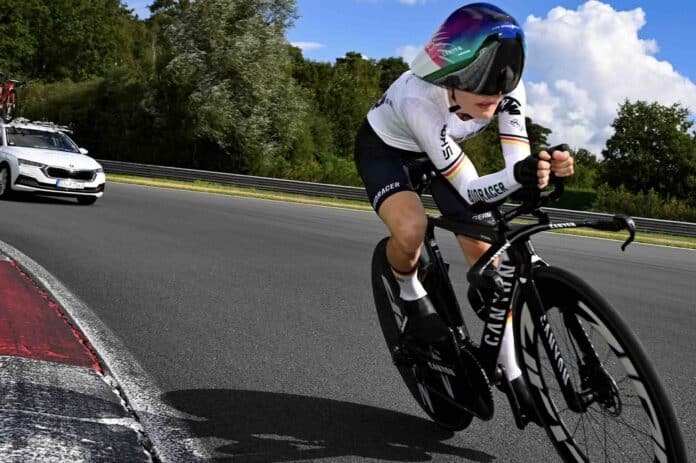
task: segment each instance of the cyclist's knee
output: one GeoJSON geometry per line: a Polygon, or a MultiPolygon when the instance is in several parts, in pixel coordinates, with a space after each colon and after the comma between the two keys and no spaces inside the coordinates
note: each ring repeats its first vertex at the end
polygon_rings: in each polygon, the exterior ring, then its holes
{"type": "Polygon", "coordinates": [[[427,220],[425,216],[421,217],[415,217],[410,220],[404,220],[392,227],[391,228],[394,245],[403,253],[411,256],[417,254],[423,241],[425,235],[427,224],[427,220]]]}

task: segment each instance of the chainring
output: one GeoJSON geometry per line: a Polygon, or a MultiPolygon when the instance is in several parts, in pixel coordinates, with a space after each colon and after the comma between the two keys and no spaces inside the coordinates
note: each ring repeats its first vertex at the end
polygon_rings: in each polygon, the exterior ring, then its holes
{"type": "Polygon", "coordinates": [[[451,348],[435,349],[431,346],[425,351],[416,349],[413,359],[416,367],[415,374],[417,381],[430,392],[453,405],[482,420],[489,420],[494,414],[494,405],[491,384],[485,372],[475,356],[467,346],[458,346],[459,356],[453,352],[454,342],[451,348]],[[443,388],[443,381],[448,385],[443,388]]]}
{"type": "Polygon", "coordinates": [[[466,375],[466,382],[470,390],[467,391],[465,408],[480,419],[485,420],[491,419],[494,413],[494,403],[491,383],[485,371],[478,360],[467,345],[460,345],[460,362],[463,370],[462,374],[466,375]]]}

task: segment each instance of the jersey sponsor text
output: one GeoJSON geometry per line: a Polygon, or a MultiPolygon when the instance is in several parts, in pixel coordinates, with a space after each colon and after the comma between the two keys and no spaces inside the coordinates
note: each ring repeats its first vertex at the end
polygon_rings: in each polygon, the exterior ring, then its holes
{"type": "Polygon", "coordinates": [[[447,123],[442,128],[440,134],[440,139],[442,151],[443,156],[445,160],[449,160],[453,153],[452,148],[447,139],[447,123]]]}
{"type": "Polygon", "coordinates": [[[467,191],[469,199],[472,204],[479,201],[483,201],[486,202],[492,199],[494,199],[504,194],[508,191],[505,186],[501,181],[500,183],[494,184],[484,188],[470,189],[467,191]]]}
{"type": "Polygon", "coordinates": [[[375,196],[373,202],[373,207],[377,208],[376,207],[376,206],[379,202],[382,196],[383,196],[387,193],[395,189],[400,187],[400,182],[394,182],[385,186],[381,189],[378,192],[375,196]]]}

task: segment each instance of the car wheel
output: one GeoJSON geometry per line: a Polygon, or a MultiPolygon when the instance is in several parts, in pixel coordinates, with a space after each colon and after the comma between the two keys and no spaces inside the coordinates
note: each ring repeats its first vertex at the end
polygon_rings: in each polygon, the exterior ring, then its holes
{"type": "Polygon", "coordinates": [[[90,205],[95,203],[97,199],[97,197],[87,196],[78,196],[77,199],[78,203],[82,205],[90,205]]]}
{"type": "Polygon", "coordinates": [[[10,182],[11,184],[10,177],[10,172],[7,166],[5,165],[0,167],[0,198],[6,198],[10,195],[11,189],[10,182]]]}

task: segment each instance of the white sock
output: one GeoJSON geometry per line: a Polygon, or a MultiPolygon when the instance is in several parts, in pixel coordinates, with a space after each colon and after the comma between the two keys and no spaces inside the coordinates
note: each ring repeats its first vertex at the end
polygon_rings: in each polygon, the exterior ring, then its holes
{"type": "Polygon", "coordinates": [[[411,274],[404,274],[399,272],[392,267],[392,272],[400,288],[400,298],[405,301],[411,301],[419,299],[427,295],[427,291],[425,290],[417,276],[417,267],[411,274]]]}
{"type": "Polygon", "coordinates": [[[522,375],[522,373],[517,363],[515,355],[514,337],[512,327],[512,312],[510,312],[506,320],[504,332],[498,359],[498,363],[504,367],[508,380],[510,381],[522,375]]]}

